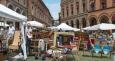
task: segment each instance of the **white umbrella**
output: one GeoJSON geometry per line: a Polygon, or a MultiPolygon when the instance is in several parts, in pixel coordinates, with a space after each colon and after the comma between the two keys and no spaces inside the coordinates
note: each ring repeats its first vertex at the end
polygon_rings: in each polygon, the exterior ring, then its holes
{"type": "Polygon", "coordinates": [[[26,23],[32,25],[30,26],[40,27],[44,27],[45,25],[39,22],[35,21],[29,21],[26,23]]]}
{"type": "Polygon", "coordinates": [[[113,24],[106,23],[102,23],[102,24],[95,25],[90,27],[90,28],[87,29],[89,30],[106,30],[115,29],[115,25],[113,24]]]}

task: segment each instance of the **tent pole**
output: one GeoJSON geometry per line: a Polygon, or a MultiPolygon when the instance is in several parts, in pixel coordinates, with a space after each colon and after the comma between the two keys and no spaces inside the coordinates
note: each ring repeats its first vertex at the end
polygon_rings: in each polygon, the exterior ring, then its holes
{"type": "Polygon", "coordinates": [[[26,39],[24,31],[25,29],[24,30],[24,26],[23,22],[20,23],[21,31],[21,39],[22,37],[21,41],[22,39],[22,44],[21,45],[24,55],[24,56],[25,61],[27,57],[26,46],[26,39]]]}

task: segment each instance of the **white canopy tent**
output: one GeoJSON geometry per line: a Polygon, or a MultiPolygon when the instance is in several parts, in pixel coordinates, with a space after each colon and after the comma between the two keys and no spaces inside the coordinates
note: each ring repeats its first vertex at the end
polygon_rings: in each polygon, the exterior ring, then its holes
{"type": "Polygon", "coordinates": [[[27,24],[30,24],[31,26],[38,27],[45,27],[45,25],[37,21],[27,21],[27,24]]]}
{"type": "Polygon", "coordinates": [[[70,26],[65,23],[62,23],[56,27],[58,30],[68,30],[79,31],[79,29],[75,28],[74,28],[70,26]]]}
{"type": "MultiPolygon", "coordinates": [[[[21,45],[24,55],[24,59],[28,58],[27,57],[26,50],[26,44],[25,46],[26,42],[25,39],[26,41],[25,37],[26,39],[24,32],[24,22],[28,21],[27,20],[27,17],[23,16],[24,15],[19,14],[12,10],[1,4],[0,5],[0,16],[4,18],[11,19],[10,21],[16,21],[20,22],[21,31],[22,35],[21,33],[22,37],[21,41],[22,39],[22,44],[21,45]]],[[[6,20],[2,20],[0,21],[4,21],[6,20]]]]}
{"type": "Polygon", "coordinates": [[[100,23],[102,24],[98,24],[87,28],[87,30],[108,30],[115,29],[115,25],[114,24],[104,23],[100,23]]]}

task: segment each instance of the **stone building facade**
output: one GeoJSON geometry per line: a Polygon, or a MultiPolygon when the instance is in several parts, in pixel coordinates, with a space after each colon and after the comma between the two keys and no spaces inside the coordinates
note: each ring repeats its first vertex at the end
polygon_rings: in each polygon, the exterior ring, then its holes
{"type": "MultiPolygon", "coordinates": [[[[28,21],[34,21],[32,20],[38,21],[46,25],[47,26],[51,26],[52,22],[52,16],[51,16],[49,11],[45,4],[44,4],[42,0],[0,0],[0,4],[2,4],[11,9],[14,11],[16,11],[18,13],[28,17],[28,21]]],[[[13,25],[14,24],[16,28],[18,27],[19,29],[19,23],[17,22],[13,22],[13,25]]],[[[12,22],[6,22],[8,23],[12,23],[12,22]]]]}
{"type": "Polygon", "coordinates": [[[89,11],[88,9],[89,12],[87,17],[87,21],[88,25],[94,25],[98,23],[111,23],[115,24],[115,0],[87,0],[89,1],[88,5],[89,11]]]}
{"type": "Polygon", "coordinates": [[[40,22],[48,26],[51,26],[53,18],[52,17],[48,9],[42,0],[28,0],[28,6],[27,4],[28,8],[28,16],[29,20],[35,20],[40,22]]]}
{"type": "Polygon", "coordinates": [[[79,28],[88,26],[92,25],[90,26],[100,23],[114,23],[115,25],[115,0],[61,0],[61,22],[63,22],[67,23],[67,24],[72,26],[73,27],[79,28]]]}
{"type": "Polygon", "coordinates": [[[61,0],[61,17],[60,22],[64,22],[73,27],[79,28],[84,27],[86,27],[87,23],[86,25],[87,12],[88,14],[87,9],[87,0],[61,0]]]}

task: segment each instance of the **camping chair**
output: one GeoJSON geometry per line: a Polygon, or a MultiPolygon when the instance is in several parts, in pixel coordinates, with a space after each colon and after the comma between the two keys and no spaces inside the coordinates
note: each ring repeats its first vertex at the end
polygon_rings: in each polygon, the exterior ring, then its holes
{"type": "Polygon", "coordinates": [[[92,46],[92,50],[91,51],[93,57],[93,53],[99,54],[98,53],[102,52],[101,46],[99,44],[95,44],[97,45],[92,46]]]}
{"type": "Polygon", "coordinates": [[[20,39],[21,41],[20,36],[20,31],[15,31],[13,40],[12,44],[9,45],[9,50],[15,51],[13,50],[18,50],[20,45],[20,39]]]}
{"type": "Polygon", "coordinates": [[[105,45],[105,47],[104,45],[102,49],[104,54],[108,54],[111,53],[111,46],[107,45],[105,45]]]}

